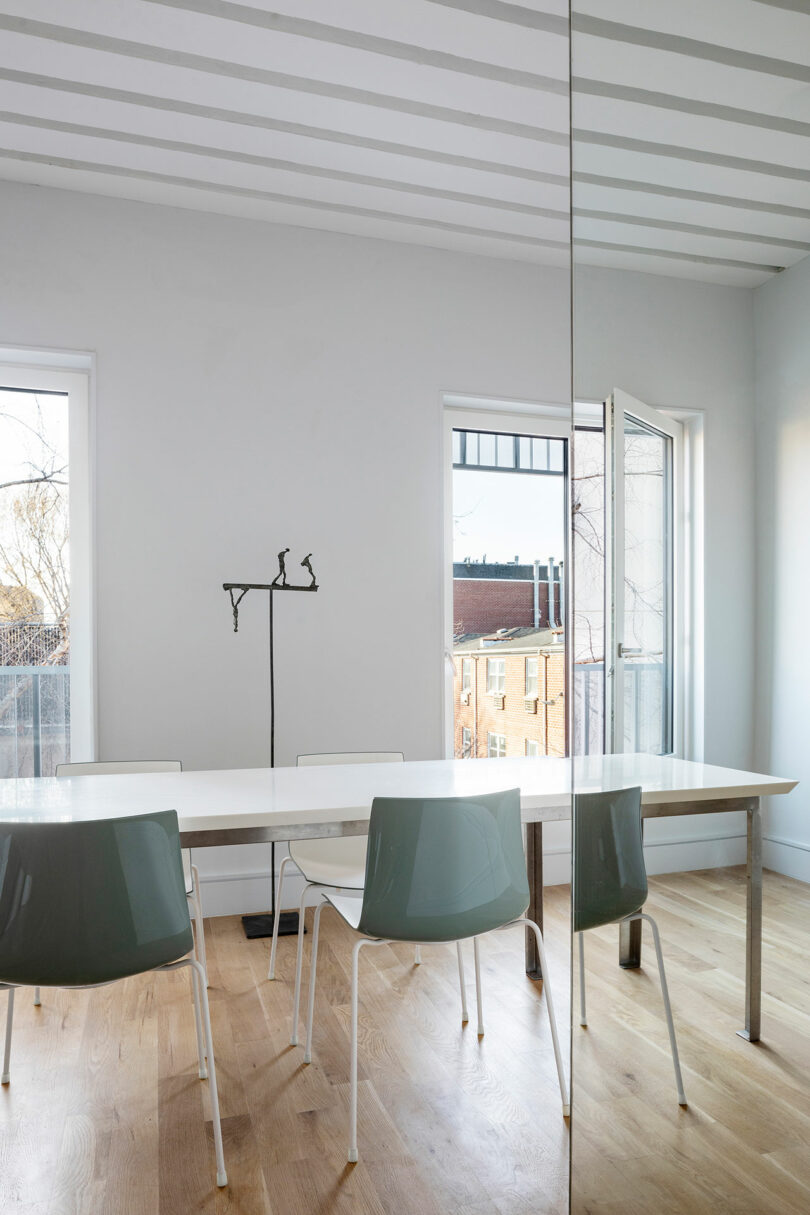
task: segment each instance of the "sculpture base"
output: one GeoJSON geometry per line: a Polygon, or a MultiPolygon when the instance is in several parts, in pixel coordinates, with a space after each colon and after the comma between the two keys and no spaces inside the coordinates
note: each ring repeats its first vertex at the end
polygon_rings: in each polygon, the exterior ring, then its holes
{"type": "MultiPolygon", "coordinates": [[[[274,917],[269,913],[242,915],[242,922],[245,935],[248,939],[271,937],[273,933],[274,917]]],[[[298,932],[299,917],[296,911],[280,912],[278,935],[292,935],[298,932]]]]}

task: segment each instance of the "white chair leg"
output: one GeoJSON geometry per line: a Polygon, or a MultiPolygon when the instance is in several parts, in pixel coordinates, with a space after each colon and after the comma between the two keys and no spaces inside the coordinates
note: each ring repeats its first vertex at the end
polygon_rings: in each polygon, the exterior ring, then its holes
{"type": "Polygon", "coordinates": [[[10,1083],[10,1058],[14,1005],[15,990],[13,987],[8,989],[7,1013],[6,1022],[3,1066],[2,1075],[0,1081],[4,1085],[10,1083]]]}
{"type": "Polygon", "coordinates": [[[217,1172],[216,1181],[218,1187],[227,1186],[227,1175],[225,1167],[217,1084],[210,1019],[209,1003],[205,982],[205,973],[199,961],[191,960],[189,964],[195,969],[198,977],[198,987],[202,1009],[209,1074],[209,1092],[211,1103],[217,1172]]]}
{"type": "Polygon", "coordinates": [[[209,1076],[206,1064],[205,1043],[202,1025],[200,1005],[200,994],[198,988],[198,973],[196,968],[191,966],[192,990],[195,1018],[195,1024],[198,1052],[198,1073],[200,1079],[205,1079],[209,1076]]]}
{"type": "Polygon", "coordinates": [[[313,1028],[317,958],[320,918],[324,903],[320,902],[316,909],[314,917],[313,932],[310,949],[311,953],[310,978],[308,996],[307,1025],[305,1049],[303,1062],[308,1065],[311,1061],[312,1038],[313,1028]]]}
{"type": "Polygon", "coordinates": [[[683,1084],[679,1060],[679,1056],[665,972],[664,963],[657,924],[651,916],[645,913],[640,913],[630,919],[637,918],[647,920],[652,928],[660,979],[663,1000],[670,1042],[679,1105],[683,1106],[687,1105],[683,1084]]]}
{"type": "Polygon", "coordinates": [[[289,856],[283,858],[279,867],[275,905],[276,911],[274,919],[268,976],[268,980],[274,980],[278,937],[278,930],[282,904],[282,894],[285,869],[291,859],[289,856]]]}
{"type": "Polygon", "coordinates": [[[474,959],[476,990],[478,1025],[477,1033],[479,1037],[484,1035],[482,993],[481,977],[480,972],[479,937],[474,937],[474,959]]]}
{"type": "Polygon", "coordinates": [[[532,928],[535,933],[543,978],[543,989],[546,1000],[562,1102],[564,1117],[570,1117],[570,1100],[566,1084],[557,1028],[556,1018],[554,1012],[548,965],[545,953],[542,934],[537,923],[525,917],[515,922],[524,924],[532,928]]]}
{"type": "Polygon", "coordinates": [[[197,866],[192,863],[191,870],[193,879],[196,944],[196,950],[197,956],[206,973],[206,987],[210,986],[207,975],[207,958],[199,873],[197,866]]]}
{"type": "Polygon", "coordinates": [[[414,965],[420,965],[422,960],[421,955],[421,948],[420,944],[415,944],[414,961],[414,965]]]}
{"type": "Polygon", "coordinates": [[[350,1068],[350,1127],[348,1159],[351,1164],[358,1161],[357,1135],[358,1032],[359,976],[359,952],[365,942],[361,939],[355,943],[352,954],[351,1001],[351,1045],[350,1068]]]}
{"type": "Polygon", "coordinates": [[[383,939],[360,938],[354,945],[352,955],[351,1004],[351,1048],[350,1071],[350,1127],[348,1157],[350,1164],[358,1161],[357,1137],[358,1032],[359,976],[359,952],[364,945],[383,945],[389,943],[383,939]]]}
{"type": "Polygon", "coordinates": [[[457,957],[461,998],[462,1008],[462,1024],[469,1021],[466,999],[466,992],[463,957],[462,952],[461,941],[456,941],[457,951],[457,957]]]}
{"type": "Polygon", "coordinates": [[[579,967],[580,1005],[580,1026],[587,1027],[586,1002],[585,979],[584,946],[584,932],[578,933],[579,967]]]}
{"type": "Polygon", "coordinates": [[[298,1028],[303,958],[304,920],[304,909],[306,894],[311,887],[312,883],[305,885],[302,892],[299,907],[299,921],[294,996],[292,1025],[290,1041],[291,1045],[298,1045],[298,1028]]]}
{"type": "Polygon", "coordinates": [[[34,988],[34,1001],[33,999],[34,1006],[38,1007],[41,1006],[41,991],[39,987],[34,988]]]}

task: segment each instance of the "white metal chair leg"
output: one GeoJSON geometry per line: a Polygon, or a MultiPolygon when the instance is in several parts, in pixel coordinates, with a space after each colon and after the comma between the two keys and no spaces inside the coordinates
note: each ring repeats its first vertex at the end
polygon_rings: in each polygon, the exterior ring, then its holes
{"type": "Polygon", "coordinates": [[[639,919],[647,920],[652,928],[660,979],[662,994],[671,1048],[679,1105],[686,1106],[687,1102],[684,1090],[679,1060],[679,1056],[665,972],[664,963],[657,924],[650,915],[641,912],[626,919],[639,919]]]}
{"type": "Polygon", "coordinates": [[[189,963],[198,975],[198,988],[202,1009],[209,1074],[209,1093],[211,1102],[217,1173],[216,1182],[219,1187],[227,1186],[227,1175],[225,1167],[217,1084],[213,1048],[209,1004],[205,981],[206,975],[199,961],[192,959],[189,963]]]}
{"type": "Polygon", "coordinates": [[[298,1045],[298,1028],[303,957],[304,923],[304,910],[306,894],[313,884],[305,885],[302,892],[299,907],[299,926],[298,930],[296,968],[292,1025],[290,1041],[291,1045],[298,1045]]]}
{"type": "Polygon", "coordinates": [[[481,977],[480,972],[479,937],[474,937],[474,959],[476,990],[478,1025],[477,1033],[479,1037],[484,1035],[482,993],[481,977]]]}
{"type": "Polygon", "coordinates": [[[564,1117],[570,1117],[570,1100],[567,1089],[554,1009],[547,961],[544,948],[543,937],[538,925],[530,919],[524,917],[513,922],[517,924],[521,923],[533,929],[537,944],[543,978],[543,988],[546,1001],[560,1089],[562,1100],[564,1117]]]}
{"type": "Polygon", "coordinates": [[[358,1159],[357,1136],[358,1031],[359,977],[359,951],[365,945],[380,945],[389,943],[384,940],[362,938],[354,944],[352,955],[351,1018],[350,1102],[350,1127],[348,1161],[354,1164],[358,1159]]]}
{"type": "Polygon", "coordinates": [[[579,967],[580,1005],[580,1026],[587,1027],[585,980],[584,945],[584,932],[578,933],[579,967]]]}
{"type": "Polygon", "coordinates": [[[420,944],[415,944],[414,961],[414,965],[420,965],[422,960],[421,955],[421,948],[420,944]]]}
{"type": "Polygon", "coordinates": [[[206,973],[206,986],[210,986],[207,975],[207,958],[202,905],[199,874],[197,866],[191,863],[191,871],[193,879],[194,892],[193,894],[197,957],[206,973]]]}
{"type": "Polygon", "coordinates": [[[10,1083],[10,1058],[14,1005],[15,990],[13,987],[8,989],[8,995],[4,1050],[3,1069],[0,1081],[4,1085],[10,1083]]]}
{"type": "Polygon", "coordinates": [[[320,916],[324,906],[323,901],[317,905],[314,916],[313,933],[311,943],[311,959],[308,998],[306,1042],[303,1062],[308,1065],[311,1061],[312,1037],[313,1029],[317,958],[319,934],[320,916]]]}
{"type": "Polygon", "coordinates": [[[274,919],[268,976],[268,980],[274,980],[278,937],[278,930],[282,904],[282,894],[285,869],[291,859],[288,855],[282,859],[279,869],[275,903],[276,913],[274,919]]]}
{"type": "Polygon", "coordinates": [[[462,1009],[462,1023],[466,1023],[469,1019],[466,998],[466,990],[463,959],[461,941],[456,941],[459,978],[462,1009]]]}
{"type": "Polygon", "coordinates": [[[38,1007],[41,1006],[41,991],[39,987],[34,988],[34,1001],[33,999],[34,1006],[38,1007]]]}
{"type": "Polygon", "coordinates": [[[198,1072],[200,1079],[205,1079],[209,1076],[206,1064],[205,1044],[202,1026],[200,1004],[200,994],[198,988],[198,973],[195,967],[191,967],[192,990],[195,1018],[195,1024],[198,1052],[198,1072]]]}

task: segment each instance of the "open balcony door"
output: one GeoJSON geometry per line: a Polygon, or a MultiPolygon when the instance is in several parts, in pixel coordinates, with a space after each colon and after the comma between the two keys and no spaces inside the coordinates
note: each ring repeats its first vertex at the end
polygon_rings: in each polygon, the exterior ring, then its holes
{"type": "Polygon", "coordinates": [[[679,656],[675,653],[679,627],[675,584],[680,540],[678,492],[682,443],[682,424],[615,388],[604,407],[605,458],[605,751],[610,752],[648,752],[665,755],[676,750],[676,723],[679,710],[676,674],[679,656]]]}

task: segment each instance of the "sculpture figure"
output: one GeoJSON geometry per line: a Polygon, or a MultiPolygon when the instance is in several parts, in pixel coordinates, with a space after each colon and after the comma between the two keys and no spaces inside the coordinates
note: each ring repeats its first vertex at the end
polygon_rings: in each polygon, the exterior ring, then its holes
{"type": "Polygon", "coordinates": [[[317,587],[316,577],[310,561],[312,554],[310,551],[301,562],[301,566],[307,570],[311,577],[310,587],[317,587]]]}
{"type": "Polygon", "coordinates": [[[283,586],[287,586],[286,563],[285,558],[290,549],[288,547],[278,553],[279,571],[271,584],[273,586],[279,585],[283,586]]]}

